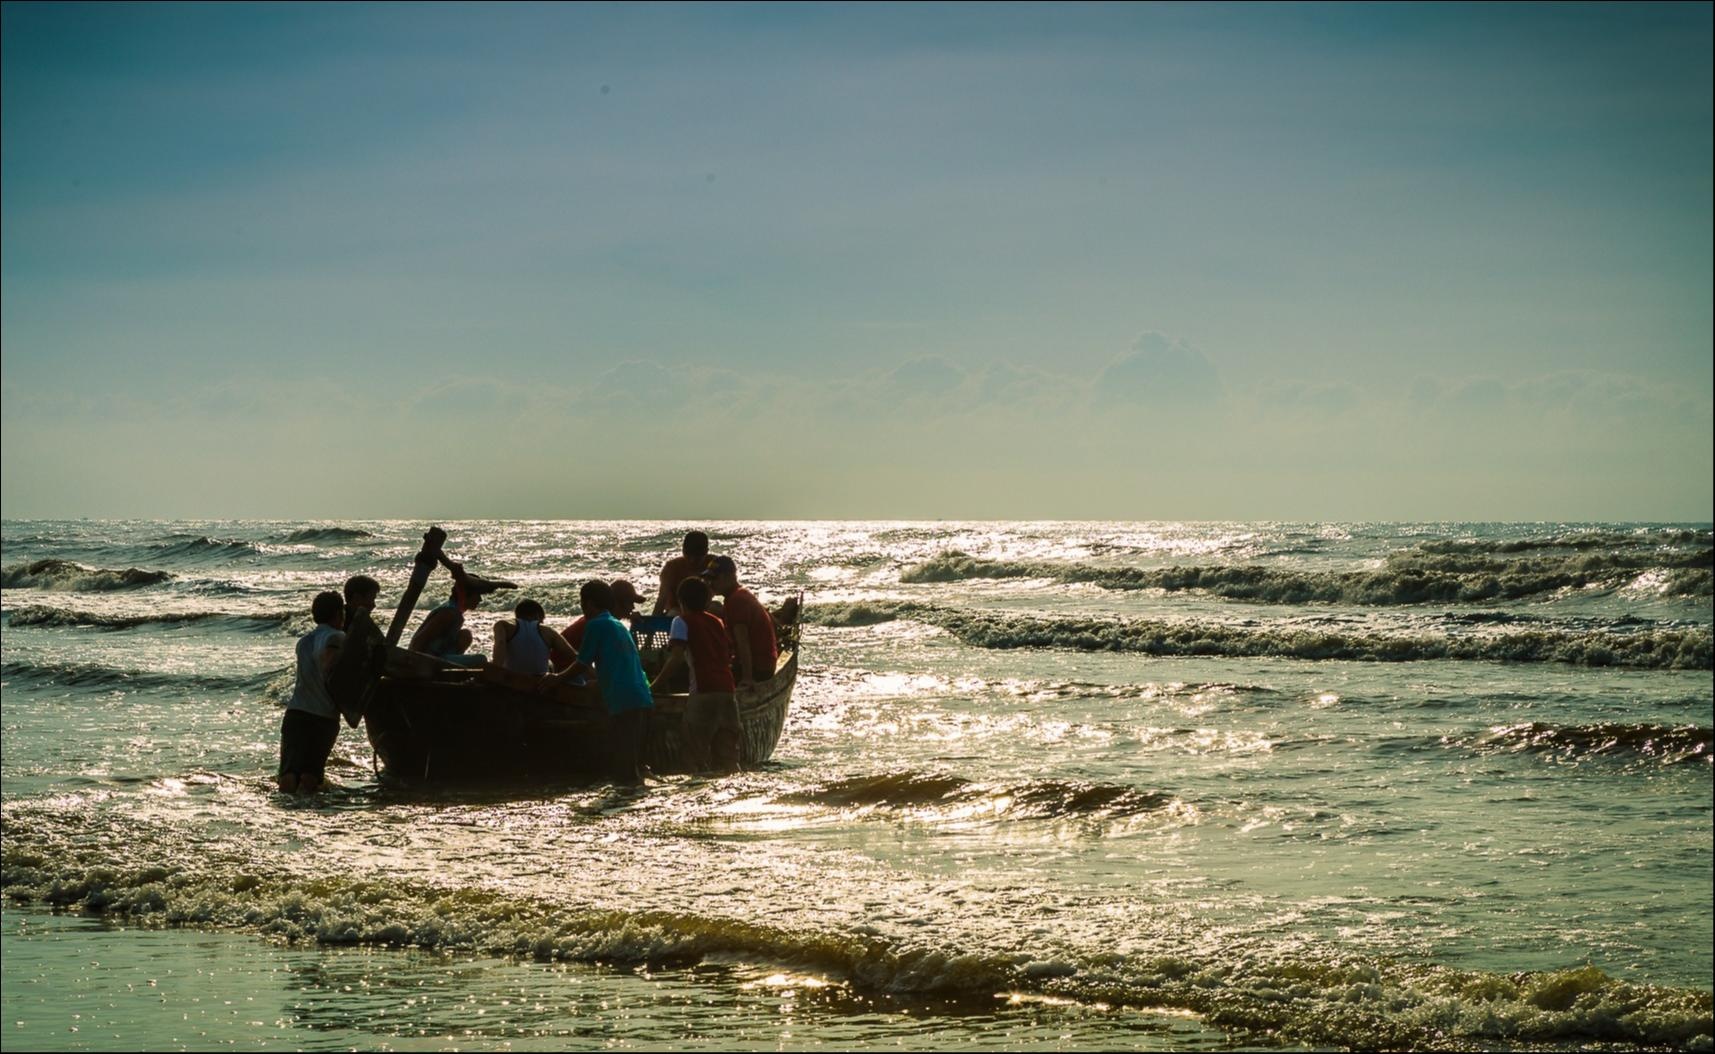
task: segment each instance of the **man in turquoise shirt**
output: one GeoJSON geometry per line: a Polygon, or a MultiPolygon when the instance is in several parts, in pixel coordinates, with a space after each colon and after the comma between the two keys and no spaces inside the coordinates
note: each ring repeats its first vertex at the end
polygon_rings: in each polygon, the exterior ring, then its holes
{"type": "Polygon", "coordinates": [[[654,701],[630,630],[610,614],[615,602],[610,586],[599,579],[586,582],[580,592],[580,604],[587,621],[576,663],[550,678],[557,680],[582,676],[592,665],[608,713],[616,782],[638,784],[643,778],[642,757],[654,701]]]}

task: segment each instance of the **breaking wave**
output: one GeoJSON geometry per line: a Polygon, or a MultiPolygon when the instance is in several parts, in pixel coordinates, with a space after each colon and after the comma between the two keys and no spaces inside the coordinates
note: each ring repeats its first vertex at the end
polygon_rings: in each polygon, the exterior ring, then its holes
{"type": "Polygon", "coordinates": [[[358,528],[332,527],[298,529],[277,537],[279,541],[296,544],[326,542],[358,541],[377,538],[374,532],[358,528]]]}
{"type": "Polygon", "coordinates": [[[0,663],[0,680],[40,686],[132,690],[171,689],[235,692],[267,689],[281,674],[277,669],[249,676],[130,670],[94,664],[15,661],[0,663]]]}
{"type": "Polygon", "coordinates": [[[82,627],[115,630],[149,627],[165,627],[199,625],[258,632],[278,630],[308,623],[302,612],[285,612],[258,614],[239,614],[226,612],[198,611],[134,615],[114,615],[57,608],[32,606],[6,612],[6,621],[13,626],[60,627],[82,627]]]}
{"type": "Polygon", "coordinates": [[[182,537],[156,545],[146,547],[154,558],[187,562],[212,562],[236,557],[260,555],[261,551],[254,543],[238,540],[219,540],[204,536],[182,537]]]}
{"type": "Polygon", "coordinates": [[[900,581],[907,584],[943,583],[980,579],[1041,579],[1121,590],[1197,591],[1228,599],[1262,603],[1295,604],[1318,602],[1372,606],[1503,601],[1537,597],[1567,589],[1618,588],[1635,579],[1639,571],[1667,571],[1658,589],[1668,595],[1706,596],[1715,591],[1710,568],[1715,559],[1707,549],[1691,553],[1615,552],[1498,560],[1482,552],[1436,555],[1409,552],[1391,555],[1382,569],[1361,571],[1307,571],[1252,564],[1138,568],[1085,564],[981,559],[962,552],[948,552],[901,570],[900,581]]]}
{"type": "Polygon", "coordinates": [[[233,929],[295,942],[440,950],[531,959],[658,967],[695,964],[711,957],[736,958],[812,971],[862,991],[947,996],[989,996],[1030,993],[1105,1005],[1192,1011],[1219,1028],[1310,1043],[1373,1049],[1517,1047],[1520,1043],[1578,1046],[1601,1042],[1707,1050],[1714,1030],[1710,992],[1621,982],[1592,965],[1544,972],[1501,974],[1326,952],[1303,944],[1268,955],[1232,953],[1210,945],[1182,954],[1043,947],[1006,950],[971,947],[933,930],[904,937],[830,924],[797,927],[680,910],[598,909],[483,888],[445,888],[416,881],[333,873],[306,878],[283,873],[263,862],[211,849],[196,868],[143,853],[112,860],[94,848],[43,832],[18,810],[8,810],[0,883],[10,897],[150,924],[233,929]]]}
{"type": "Polygon", "coordinates": [[[1172,796],[1119,785],[1048,779],[990,783],[977,782],[953,775],[909,771],[843,779],[784,795],[780,800],[797,803],[849,807],[916,808],[932,806],[958,807],[980,804],[990,806],[989,814],[1013,819],[1082,816],[1123,817],[1167,809],[1175,800],[1172,796]]]}
{"type": "Polygon", "coordinates": [[[172,580],[174,576],[166,571],[131,568],[120,570],[96,568],[61,559],[44,559],[24,565],[18,565],[0,572],[0,585],[9,588],[31,588],[55,591],[98,592],[143,588],[172,580]]]}
{"type": "Polygon", "coordinates": [[[811,624],[837,628],[861,627],[921,616],[936,610],[933,606],[909,601],[883,600],[868,600],[843,603],[807,605],[802,613],[804,621],[811,624]]]}
{"type": "Polygon", "coordinates": [[[1473,745],[1483,751],[1548,754],[1568,758],[1591,756],[1651,759],[1663,764],[1710,763],[1715,760],[1715,732],[1706,727],[1613,722],[1569,726],[1532,722],[1492,729],[1477,739],[1473,745]]]}
{"type": "Polygon", "coordinates": [[[1715,669],[1715,646],[1710,629],[1702,627],[1659,627],[1633,631],[1524,629],[1458,635],[1386,634],[1343,629],[1284,625],[1225,625],[1205,622],[1112,618],[1034,616],[944,608],[915,602],[879,600],[809,607],[806,620],[831,627],[871,625],[898,619],[913,619],[940,627],[968,645],[994,649],[1049,648],[1137,653],[1158,656],[1272,657],[1317,660],[1395,662],[1433,660],[1501,661],[1667,669],[1715,669]]]}
{"type": "Polygon", "coordinates": [[[1430,541],[1419,546],[1421,551],[1429,553],[1495,553],[1499,554],[1558,549],[1581,550],[1635,548],[1654,548],[1663,546],[1696,544],[1707,546],[1715,543],[1715,532],[1707,530],[1680,529],[1628,532],[1588,531],[1556,536],[1507,540],[1489,539],[1457,539],[1430,541]]]}

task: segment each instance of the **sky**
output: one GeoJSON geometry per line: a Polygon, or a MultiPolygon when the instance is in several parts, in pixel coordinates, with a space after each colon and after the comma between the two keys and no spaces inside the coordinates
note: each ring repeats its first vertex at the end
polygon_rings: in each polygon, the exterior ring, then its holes
{"type": "Polygon", "coordinates": [[[0,513],[7,518],[891,518],[1708,521],[1714,517],[1711,5],[632,5],[4,5],[0,40],[0,513]]]}

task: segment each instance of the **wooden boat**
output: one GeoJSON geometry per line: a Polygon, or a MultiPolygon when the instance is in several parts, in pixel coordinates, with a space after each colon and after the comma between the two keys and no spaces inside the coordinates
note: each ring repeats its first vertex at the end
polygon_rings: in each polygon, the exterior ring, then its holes
{"type": "MultiPolygon", "coordinates": [[[[537,680],[497,669],[417,671],[412,677],[408,658],[380,681],[364,718],[368,736],[386,776],[408,783],[503,781],[562,783],[606,778],[611,770],[607,712],[596,685],[562,685],[548,695],[535,690],[537,680]]],[[[780,739],[797,673],[798,653],[795,646],[782,651],[776,672],[770,679],[739,691],[742,764],[746,769],[767,762],[780,739]]],[[[656,695],[644,761],[658,774],[689,772],[682,726],[686,694],[656,695]]]]}
{"type": "MultiPolygon", "coordinates": [[[[549,693],[539,692],[540,680],[496,668],[462,669],[398,647],[408,617],[436,565],[445,565],[458,576],[465,571],[442,552],[446,532],[431,526],[413,563],[412,575],[385,636],[384,673],[375,670],[363,684],[375,686],[362,703],[350,699],[349,719],[361,712],[380,767],[388,777],[411,784],[495,780],[553,784],[607,778],[611,770],[607,711],[596,685],[559,684],[549,693]]],[[[768,761],[781,736],[798,666],[800,596],[788,605],[789,619],[777,627],[781,652],[772,678],[738,692],[741,736],[740,763],[748,769],[768,761]]],[[[687,694],[656,694],[643,759],[658,775],[685,772],[691,769],[682,725],[687,694]]],[[[658,673],[667,653],[670,619],[638,617],[631,626],[646,671],[658,673]]]]}

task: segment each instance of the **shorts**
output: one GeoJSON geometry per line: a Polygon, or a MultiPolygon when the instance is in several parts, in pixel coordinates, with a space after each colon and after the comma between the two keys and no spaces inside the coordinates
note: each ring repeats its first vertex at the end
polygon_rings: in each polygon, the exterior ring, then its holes
{"type": "Polygon", "coordinates": [[[281,728],[281,744],[280,775],[294,774],[301,780],[323,781],[326,763],[339,732],[339,721],[335,718],[326,718],[298,709],[286,709],[281,728]]]}
{"type": "Polygon", "coordinates": [[[651,708],[636,708],[609,715],[609,746],[614,782],[626,785],[635,785],[643,782],[645,750],[652,716],[651,708]]]}
{"type": "Polygon", "coordinates": [[[692,694],[687,701],[683,719],[684,737],[693,767],[698,771],[733,772],[740,768],[740,728],[738,708],[734,692],[692,694]]]}

